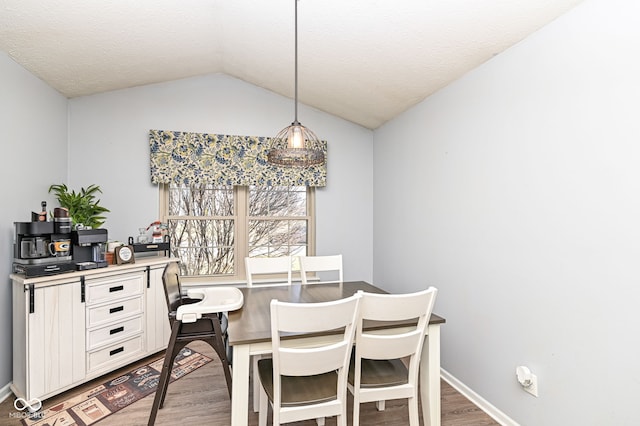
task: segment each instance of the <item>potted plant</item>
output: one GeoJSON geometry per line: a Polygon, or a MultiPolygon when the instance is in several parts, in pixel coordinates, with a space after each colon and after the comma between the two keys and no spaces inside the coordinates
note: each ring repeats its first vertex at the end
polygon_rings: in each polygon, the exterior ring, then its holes
{"type": "Polygon", "coordinates": [[[96,193],[102,192],[99,186],[95,185],[91,185],[86,188],[82,188],[78,193],[74,190],[70,191],[65,184],[56,184],[51,185],[48,192],[55,194],[60,206],[68,209],[72,222],[72,229],[77,229],[81,227],[88,228],[98,228],[105,222],[106,218],[103,214],[111,210],[99,205],[100,200],[96,198],[96,193]]]}

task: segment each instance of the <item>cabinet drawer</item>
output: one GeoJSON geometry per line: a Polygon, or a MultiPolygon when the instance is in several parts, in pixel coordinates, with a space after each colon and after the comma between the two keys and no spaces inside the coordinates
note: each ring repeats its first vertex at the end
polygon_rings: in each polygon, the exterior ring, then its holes
{"type": "Polygon", "coordinates": [[[99,306],[92,307],[87,309],[87,328],[90,328],[101,325],[111,324],[122,319],[139,314],[143,312],[143,297],[141,295],[133,298],[122,300],[99,306]]]}
{"type": "Polygon", "coordinates": [[[94,329],[87,332],[87,350],[91,350],[109,343],[114,343],[125,339],[130,336],[138,334],[142,332],[142,327],[143,319],[141,315],[136,317],[117,322],[104,327],[94,329]]]}
{"type": "Polygon", "coordinates": [[[124,274],[113,277],[88,281],[86,289],[86,302],[87,306],[109,301],[118,298],[124,298],[143,293],[144,283],[144,273],[135,273],[133,274],[124,274]]]}
{"type": "Polygon", "coordinates": [[[103,349],[88,353],[87,358],[88,371],[90,372],[98,370],[111,364],[116,364],[129,358],[141,353],[143,350],[143,336],[139,335],[131,339],[108,346],[103,349]]]}

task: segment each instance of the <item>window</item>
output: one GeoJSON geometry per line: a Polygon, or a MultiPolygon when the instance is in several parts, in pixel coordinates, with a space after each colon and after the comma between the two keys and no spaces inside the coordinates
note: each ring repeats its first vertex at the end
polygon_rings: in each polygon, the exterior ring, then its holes
{"type": "Polygon", "coordinates": [[[296,256],[313,254],[314,218],[314,188],[306,187],[202,186],[180,186],[172,184],[161,186],[161,205],[164,210],[162,217],[168,225],[172,256],[180,258],[182,276],[203,277],[216,281],[245,280],[244,257],[275,257],[289,255],[296,256]]]}

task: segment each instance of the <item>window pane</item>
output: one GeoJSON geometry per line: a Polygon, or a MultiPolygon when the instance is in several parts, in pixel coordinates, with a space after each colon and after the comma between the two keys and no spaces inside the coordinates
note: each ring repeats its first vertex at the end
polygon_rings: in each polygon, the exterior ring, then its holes
{"type": "Polygon", "coordinates": [[[202,186],[176,187],[172,186],[169,191],[169,216],[232,216],[234,213],[234,192],[232,187],[224,187],[202,186]]]}
{"type": "Polygon", "coordinates": [[[234,263],[234,252],[232,248],[191,247],[187,248],[180,247],[178,248],[172,248],[172,255],[181,259],[180,263],[181,275],[186,276],[209,275],[228,275],[234,273],[233,267],[234,263]]]}
{"type": "Polygon", "coordinates": [[[296,220],[294,221],[289,221],[289,225],[290,245],[307,245],[307,220],[296,220]]]}
{"type": "Polygon", "coordinates": [[[249,257],[264,256],[274,257],[294,254],[300,252],[306,253],[307,237],[307,220],[288,220],[283,218],[287,216],[307,216],[307,189],[303,187],[275,187],[267,188],[249,187],[249,211],[250,217],[273,217],[273,220],[264,219],[260,220],[255,219],[248,222],[249,248],[249,257]]]}
{"type": "Polygon", "coordinates": [[[191,220],[169,219],[169,232],[173,253],[185,264],[184,268],[190,272],[185,275],[234,274],[234,220],[191,220]]]}
{"type": "Polygon", "coordinates": [[[269,250],[268,246],[251,246],[249,250],[249,257],[269,257],[269,250]]]}
{"type": "Polygon", "coordinates": [[[168,224],[172,255],[181,259],[181,274],[186,276],[223,275],[220,281],[234,277],[244,279],[242,260],[243,256],[260,257],[308,255],[308,228],[310,224],[307,196],[309,189],[305,187],[236,187],[205,185],[201,187],[169,185],[166,189],[163,217],[168,224]],[[237,236],[242,236],[242,241],[237,241],[237,236]]]}
{"type": "Polygon", "coordinates": [[[169,228],[171,236],[171,241],[174,246],[190,247],[191,246],[213,246],[217,247],[224,246],[232,246],[234,239],[234,220],[185,220],[171,219],[169,222],[169,228]]]}
{"type": "Polygon", "coordinates": [[[254,187],[251,187],[249,193],[249,216],[267,216],[269,213],[269,191],[267,190],[254,187]]]}
{"type": "Polygon", "coordinates": [[[252,186],[249,192],[249,216],[306,216],[306,187],[280,187],[260,188],[252,186]]]}
{"type": "Polygon", "coordinates": [[[307,220],[251,220],[249,223],[249,249],[251,257],[262,256],[269,256],[271,257],[289,255],[294,255],[293,251],[306,250],[307,238],[307,220]]]}
{"type": "Polygon", "coordinates": [[[289,193],[289,209],[288,216],[307,216],[306,193],[306,188],[302,187],[292,188],[292,189],[289,193]]]}
{"type": "Polygon", "coordinates": [[[248,222],[249,230],[249,246],[267,246],[268,244],[270,232],[270,228],[272,225],[271,221],[261,221],[251,220],[248,222]]]}
{"type": "Polygon", "coordinates": [[[249,247],[250,257],[263,256],[271,256],[270,253],[275,252],[287,254],[288,239],[288,235],[282,236],[283,228],[286,232],[286,220],[284,226],[280,221],[270,220],[251,220],[249,223],[249,247]],[[284,250],[281,249],[284,245],[284,250]]]}
{"type": "Polygon", "coordinates": [[[289,221],[269,221],[273,224],[270,227],[269,242],[269,246],[276,247],[284,245],[287,246],[289,245],[289,233],[288,235],[289,227],[289,221]]]}

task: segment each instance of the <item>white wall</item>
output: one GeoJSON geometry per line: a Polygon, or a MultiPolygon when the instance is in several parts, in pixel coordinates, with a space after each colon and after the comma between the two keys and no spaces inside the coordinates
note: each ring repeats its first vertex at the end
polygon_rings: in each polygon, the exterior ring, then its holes
{"type": "Polygon", "coordinates": [[[448,319],[442,330],[442,364],[446,370],[522,425],[637,425],[637,403],[640,396],[640,314],[637,306],[640,297],[640,122],[638,116],[640,93],[640,4],[629,0],[588,0],[559,19],[374,132],[374,280],[377,285],[408,291],[435,284],[440,290],[435,310],[448,319]],[[540,395],[537,399],[522,391],[515,379],[515,367],[526,364],[538,375],[540,395]]]}
{"type": "Polygon", "coordinates": [[[67,179],[67,100],[40,80],[18,65],[5,54],[0,52],[0,128],[4,129],[0,142],[0,176],[2,183],[0,197],[3,201],[0,211],[0,273],[5,285],[0,285],[0,389],[12,380],[12,292],[9,278],[13,256],[14,222],[31,221],[31,211],[40,211],[40,201],[47,201],[50,208],[55,199],[48,194],[50,184],[67,179]]]}
{"type": "MultiPolygon", "coordinates": [[[[199,77],[123,90],[69,100],[70,131],[70,187],[78,188],[97,183],[102,189],[101,204],[110,209],[106,225],[110,238],[126,241],[127,236],[135,236],[139,227],[146,226],[158,218],[158,187],[150,183],[148,130],[155,129],[260,136],[272,136],[293,120],[294,106],[293,101],[225,75],[199,77]]],[[[328,142],[328,186],[317,190],[317,254],[344,253],[346,279],[372,280],[372,167],[373,161],[372,132],[359,126],[300,104],[299,120],[328,142]]]]}

